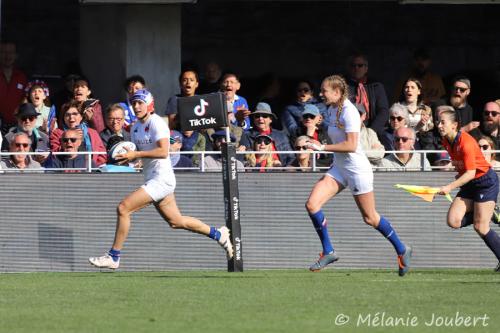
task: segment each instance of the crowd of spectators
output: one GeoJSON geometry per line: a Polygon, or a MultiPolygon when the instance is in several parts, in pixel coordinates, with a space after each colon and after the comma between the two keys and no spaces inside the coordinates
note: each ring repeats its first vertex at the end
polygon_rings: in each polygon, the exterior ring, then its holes
{"type": "MultiPolygon", "coordinates": [[[[170,152],[173,165],[175,169],[217,171],[221,169],[220,149],[226,138],[226,132],[220,127],[198,131],[182,131],[177,120],[177,98],[222,91],[226,97],[231,141],[235,143],[238,152],[238,169],[242,171],[263,172],[291,170],[302,172],[330,166],[333,155],[309,151],[305,146],[309,139],[328,145],[329,110],[311,81],[302,79],[296,81],[290,103],[281,106],[276,100],[280,93],[279,78],[270,76],[253,108],[239,93],[243,83],[235,72],[225,72],[217,62],[211,61],[200,75],[194,67],[183,69],[178,78],[180,93],[170,97],[166,106],[155,105],[155,110],[169,125],[171,132],[170,152]]],[[[1,169],[34,169],[52,171],[59,168],[74,169],[102,166],[109,162],[106,152],[117,142],[130,140],[129,128],[137,119],[128,99],[136,90],[147,88],[147,81],[140,75],[134,75],[124,80],[125,99],[103,107],[100,100],[93,94],[90,80],[80,73],[70,73],[64,77],[63,89],[53,94],[46,83],[39,79],[28,80],[27,76],[15,66],[17,55],[15,42],[5,41],[0,44],[0,120],[2,152],[13,153],[2,157],[1,169]],[[80,152],[95,152],[91,156],[80,152]]],[[[423,49],[415,50],[413,68],[398,81],[393,104],[389,103],[384,84],[369,76],[369,62],[365,54],[357,53],[350,56],[344,77],[349,86],[349,97],[356,106],[361,116],[360,142],[375,170],[390,171],[449,170],[453,168],[449,157],[443,150],[440,137],[434,122],[440,112],[451,109],[456,113],[462,129],[475,137],[485,156],[495,169],[500,167],[495,150],[499,148],[500,100],[484,102],[483,110],[474,110],[467,101],[473,91],[471,79],[459,74],[452,80],[448,95],[441,77],[430,70],[431,61],[429,53],[423,49]]]]}

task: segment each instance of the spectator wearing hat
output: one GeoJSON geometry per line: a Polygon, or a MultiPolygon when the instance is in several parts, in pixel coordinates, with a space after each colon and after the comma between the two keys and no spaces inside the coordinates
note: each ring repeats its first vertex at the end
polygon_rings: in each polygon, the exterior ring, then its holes
{"type": "Polygon", "coordinates": [[[105,128],[102,112],[102,108],[100,104],[99,100],[91,98],[92,93],[89,80],[83,77],[80,77],[75,81],[73,89],[73,96],[74,100],[80,104],[81,112],[83,117],[83,121],[87,123],[89,127],[95,130],[99,133],[103,131],[105,128]]]}
{"type": "Polygon", "coordinates": [[[0,75],[0,118],[2,121],[2,126],[1,130],[4,135],[10,127],[15,126],[16,122],[15,114],[18,107],[25,96],[24,90],[27,83],[26,75],[20,70],[16,68],[15,63],[18,57],[16,45],[13,41],[2,41],[0,44],[0,67],[2,75],[0,75]]]}
{"type": "MultiPolygon", "coordinates": [[[[60,141],[60,151],[69,154],[61,155],[52,155],[45,165],[46,168],[75,169],[81,169],[88,168],[88,155],[78,154],[76,153],[80,151],[80,147],[82,144],[82,140],[81,133],[75,129],[68,129],[61,134],[60,141]]],[[[81,172],[84,170],[64,170],[64,172],[81,172]]],[[[97,168],[93,159],[91,163],[91,168],[97,168]]]]}
{"type": "MultiPolygon", "coordinates": [[[[44,81],[40,80],[35,80],[29,82],[25,90],[26,92],[27,102],[32,103],[36,110],[40,115],[37,119],[36,123],[36,127],[40,130],[47,134],[49,133],[48,126],[49,116],[51,112],[51,104],[49,98],[50,93],[48,87],[44,81]]],[[[55,125],[55,122],[52,123],[55,125]]]]}
{"type": "Polygon", "coordinates": [[[250,131],[251,123],[249,118],[250,112],[248,104],[245,98],[236,94],[241,89],[241,83],[238,77],[235,73],[227,73],[223,75],[221,82],[220,91],[226,95],[226,100],[230,105],[229,109],[233,110],[233,115],[235,116],[229,118],[232,124],[242,127],[246,131],[250,131]]]}
{"type": "Polygon", "coordinates": [[[129,132],[125,128],[125,117],[126,111],[124,108],[122,103],[117,103],[109,106],[105,111],[105,118],[106,128],[100,133],[100,137],[103,143],[107,148],[108,144],[108,141],[111,137],[116,135],[123,138],[124,141],[130,141],[131,137],[129,132]]]}
{"type": "MultiPolygon", "coordinates": [[[[327,132],[326,128],[321,125],[322,121],[322,117],[320,111],[316,105],[312,104],[305,104],[301,115],[300,126],[296,128],[296,132],[291,134],[290,137],[291,137],[290,141],[295,142],[296,138],[304,135],[309,137],[309,138],[319,142],[322,144],[330,144],[331,142],[327,132]]],[[[332,154],[318,154],[317,157],[318,157],[317,164],[320,166],[329,166],[332,161],[332,154]]]]}
{"type": "Polygon", "coordinates": [[[273,139],[270,135],[264,134],[260,134],[255,137],[253,144],[253,150],[256,153],[251,153],[246,155],[246,166],[250,168],[251,171],[265,172],[272,171],[272,168],[280,167],[282,165],[280,160],[277,154],[273,153],[273,139]]]}
{"type": "MultiPolygon", "coordinates": [[[[10,155],[8,159],[0,162],[0,169],[41,169],[41,164],[33,160],[30,155],[17,155],[13,154],[15,155],[10,155]]],[[[16,132],[12,137],[9,146],[9,152],[24,152],[22,153],[30,152],[31,140],[26,133],[22,132],[16,132]]]]}
{"type": "Polygon", "coordinates": [[[389,113],[389,125],[379,137],[386,151],[395,151],[394,138],[394,134],[396,130],[402,127],[407,127],[409,122],[409,115],[407,107],[400,103],[396,103],[391,106],[389,113]]]}
{"type": "Polygon", "coordinates": [[[377,135],[373,129],[366,127],[364,121],[366,116],[366,112],[364,106],[360,104],[355,105],[358,110],[360,114],[361,126],[360,135],[360,142],[361,146],[367,157],[369,161],[373,166],[378,166],[385,154],[385,149],[379,140],[377,135]]]}
{"type": "MultiPolygon", "coordinates": [[[[62,129],[58,128],[51,132],[50,143],[51,151],[61,151],[61,138],[65,130],[72,129],[77,130],[82,141],[78,151],[96,152],[105,152],[106,149],[97,131],[87,125],[83,120],[83,116],[81,112],[80,103],[75,101],[65,105],[63,109],[63,113],[64,123],[62,129]]],[[[93,154],[92,159],[98,166],[106,163],[107,158],[107,154],[93,154]]]]}
{"type": "MultiPolygon", "coordinates": [[[[204,163],[204,170],[211,172],[216,171],[220,172],[222,169],[222,158],[221,154],[212,154],[205,156],[204,163]]],[[[212,146],[213,151],[220,152],[222,144],[226,143],[226,131],[221,129],[214,132],[211,136],[211,142],[213,142],[213,148],[212,146]]],[[[242,162],[236,159],[237,171],[243,171],[245,170],[244,166],[242,162]]],[[[232,134],[230,134],[230,138],[231,142],[236,142],[236,137],[232,134]]]]}
{"type": "MultiPolygon", "coordinates": [[[[326,106],[321,102],[317,100],[314,96],[313,86],[311,82],[304,80],[298,82],[295,92],[296,94],[294,103],[286,106],[282,114],[282,125],[284,130],[287,131],[290,136],[293,136],[301,125],[302,115],[306,105],[313,105],[317,107],[323,118],[325,118],[326,113],[326,106]]],[[[322,119],[321,123],[327,126],[327,119],[322,119]]]]}
{"type": "MultiPolygon", "coordinates": [[[[234,122],[232,120],[236,119],[234,113],[233,104],[226,100],[227,104],[227,108],[229,124],[229,129],[230,133],[234,136],[236,140],[235,143],[236,147],[239,151],[243,151],[246,149],[245,146],[240,145],[241,138],[244,132],[243,128],[239,126],[234,122]]],[[[220,130],[225,128],[209,128],[204,131],[206,142],[206,146],[205,150],[212,150],[213,145],[212,138],[212,134],[216,131],[220,130]]],[[[238,155],[238,159],[239,157],[242,155],[238,155]]]]}
{"type": "Polygon", "coordinates": [[[446,151],[442,151],[444,152],[436,153],[432,163],[433,169],[433,170],[442,171],[454,171],[454,167],[452,164],[451,159],[449,155],[446,151]]]}
{"type": "Polygon", "coordinates": [[[137,119],[135,113],[131,104],[130,99],[134,94],[138,90],[146,89],[146,84],[145,80],[142,76],[138,75],[134,75],[127,78],[124,82],[123,86],[127,94],[127,99],[123,102],[119,103],[125,111],[124,122],[124,127],[129,128],[137,119]]]}
{"type": "MultiPolygon", "coordinates": [[[[256,105],[255,111],[251,115],[253,122],[253,127],[251,130],[244,132],[239,145],[245,146],[245,150],[249,151],[254,148],[254,141],[258,135],[267,135],[272,138],[272,143],[270,147],[273,151],[292,151],[292,150],[288,136],[283,132],[271,127],[272,122],[277,119],[276,115],[271,111],[271,107],[266,103],[261,102],[256,105]]],[[[279,158],[282,165],[287,165],[294,159],[294,155],[290,153],[280,153],[279,158]]]]}
{"type": "Polygon", "coordinates": [[[394,143],[396,152],[389,155],[383,158],[380,163],[380,169],[384,171],[419,171],[421,170],[430,171],[431,169],[429,161],[421,154],[413,152],[416,138],[415,130],[409,127],[400,127],[394,131],[394,143]]]}
{"type": "Polygon", "coordinates": [[[193,166],[191,159],[182,154],[179,154],[183,145],[183,135],[179,132],[175,130],[170,130],[170,142],[169,151],[172,167],[175,169],[192,168],[193,166]]]}
{"type": "Polygon", "coordinates": [[[174,129],[178,129],[177,119],[178,97],[191,97],[196,95],[196,91],[199,86],[199,79],[198,74],[195,70],[191,69],[186,69],[181,72],[179,78],[179,82],[181,93],[169,98],[166,109],[164,113],[168,118],[169,128],[174,129]]]}
{"type": "MultiPolygon", "coordinates": [[[[2,145],[2,151],[8,151],[12,140],[17,133],[25,133],[30,140],[30,147],[29,151],[49,152],[49,137],[44,132],[40,131],[36,128],[36,121],[39,114],[31,103],[25,103],[20,106],[17,115],[16,113],[17,126],[11,128],[5,136],[5,139],[2,145]]],[[[43,163],[48,156],[40,154],[38,155],[34,155],[33,158],[40,163],[43,163]]]]}

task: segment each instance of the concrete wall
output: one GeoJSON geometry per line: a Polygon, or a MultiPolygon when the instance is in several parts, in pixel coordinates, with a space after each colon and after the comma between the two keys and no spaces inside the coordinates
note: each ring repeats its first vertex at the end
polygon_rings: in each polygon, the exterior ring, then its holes
{"type": "Polygon", "coordinates": [[[89,77],[93,83],[96,96],[109,103],[124,94],[121,83],[125,77],[136,74],[142,75],[146,80],[148,86],[155,97],[157,108],[163,109],[170,94],[178,89],[178,82],[177,77],[180,71],[181,53],[180,37],[181,33],[180,16],[180,5],[155,6],[139,5],[89,5],[81,6],[80,37],[81,44],[80,55],[83,70],[89,77]]]}

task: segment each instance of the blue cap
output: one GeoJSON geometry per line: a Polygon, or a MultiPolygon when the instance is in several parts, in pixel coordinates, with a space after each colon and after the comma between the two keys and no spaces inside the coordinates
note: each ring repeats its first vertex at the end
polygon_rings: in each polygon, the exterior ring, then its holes
{"type": "MultiPolygon", "coordinates": [[[[221,137],[226,138],[226,130],[216,130],[211,136],[211,137],[214,142],[217,138],[221,137]]],[[[230,135],[231,142],[235,142],[236,140],[236,138],[231,132],[230,135]]]]}
{"type": "Polygon", "coordinates": [[[318,107],[313,104],[305,104],[304,109],[302,112],[302,115],[309,114],[314,115],[312,116],[317,116],[321,113],[320,112],[318,108],[318,107]]]}
{"type": "Polygon", "coordinates": [[[175,130],[171,130],[170,133],[170,142],[173,143],[177,142],[175,141],[182,143],[183,141],[183,136],[180,132],[175,130]],[[173,139],[173,142],[172,141],[173,139]]]}

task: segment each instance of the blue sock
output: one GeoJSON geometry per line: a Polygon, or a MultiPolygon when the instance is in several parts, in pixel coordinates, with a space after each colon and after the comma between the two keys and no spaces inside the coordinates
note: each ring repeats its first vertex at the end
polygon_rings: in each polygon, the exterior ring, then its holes
{"type": "Polygon", "coordinates": [[[210,232],[208,236],[208,237],[217,241],[220,240],[221,234],[219,230],[216,230],[218,229],[214,227],[210,227],[210,232]]]}
{"type": "Polygon", "coordinates": [[[394,247],[398,255],[403,255],[406,249],[405,245],[401,242],[396,232],[393,228],[389,221],[382,216],[381,215],[378,227],[376,229],[389,240],[394,247]]]}
{"type": "Polygon", "coordinates": [[[120,255],[121,251],[120,250],[116,250],[112,248],[111,248],[108,253],[112,258],[114,262],[116,262],[120,259],[120,255]]]}
{"type": "Polygon", "coordinates": [[[326,220],[321,209],[319,211],[313,214],[309,214],[318,235],[322,244],[323,250],[323,254],[328,254],[334,251],[333,247],[330,241],[327,226],[326,220]]]}
{"type": "Polygon", "coordinates": [[[466,212],[464,216],[461,221],[461,225],[460,228],[466,227],[472,224],[473,224],[473,212],[466,212]]]}
{"type": "Polygon", "coordinates": [[[491,228],[490,230],[487,234],[482,237],[484,241],[486,244],[495,255],[500,262],[500,238],[498,234],[494,231],[491,228]]]}

